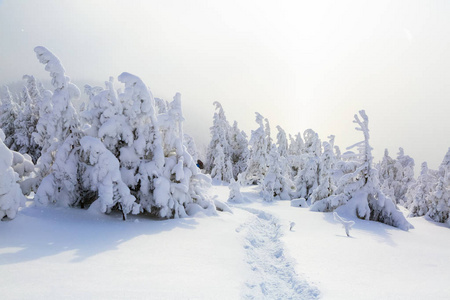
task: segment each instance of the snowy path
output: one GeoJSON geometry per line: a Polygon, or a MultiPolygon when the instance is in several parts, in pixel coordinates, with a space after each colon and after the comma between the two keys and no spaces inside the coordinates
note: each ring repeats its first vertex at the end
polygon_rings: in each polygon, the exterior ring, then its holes
{"type": "Polygon", "coordinates": [[[260,210],[239,206],[234,207],[239,208],[251,213],[250,219],[235,230],[244,236],[246,256],[246,260],[252,271],[252,276],[245,284],[245,290],[242,296],[246,299],[316,299],[319,295],[319,291],[315,288],[310,286],[306,281],[299,278],[295,271],[295,261],[286,255],[283,243],[279,240],[282,235],[281,226],[276,218],[270,214],[260,210]]]}

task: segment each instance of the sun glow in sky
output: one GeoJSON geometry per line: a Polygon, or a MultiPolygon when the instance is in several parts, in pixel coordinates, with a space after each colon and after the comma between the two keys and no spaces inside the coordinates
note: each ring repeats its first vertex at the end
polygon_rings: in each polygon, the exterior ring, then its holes
{"type": "Polygon", "coordinates": [[[170,100],[177,91],[181,93],[186,120],[185,130],[195,138],[199,148],[208,142],[215,101],[220,101],[231,124],[235,119],[247,134],[256,127],[254,112],[258,112],[270,120],[274,139],[279,125],[292,135],[312,127],[324,141],[330,133],[336,135],[336,142],[342,149],[363,139],[352,123],[353,115],[364,108],[370,118],[371,140],[377,160],[381,158],[385,148],[389,148],[391,156],[395,156],[400,146],[416,160],[416,166],[426,160],[433,169],[441,162],[450,144],[450,1],[174,1],[50,1],[0,0],[0,84],[17,81],[25,74],[32,74],[44,81],[48,76],[36,59],[32,48],[38,45],[46,46],[61,59],[69,76],[77,83],[100,84],[111,76],[117,77],[123,70],[140,76],[158,97],[170,100]]]}

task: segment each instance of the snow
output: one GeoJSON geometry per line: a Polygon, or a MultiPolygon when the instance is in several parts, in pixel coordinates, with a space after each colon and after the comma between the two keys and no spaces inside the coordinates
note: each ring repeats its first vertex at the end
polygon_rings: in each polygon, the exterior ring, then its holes
{"type": "MultiPolygon", "coordinates": [[[[166,220],[152,219],[144,215],[129,215],[127,221],[122,221],[121,212],[113,212],[109,215],[88,213],[84,210],[51,206],[47,207],[28,206],[20,210],[14,220],[0,222],[0,275],[2,279],[0,290],[3,299],[246,299],[450,299],[448,281],[450,277],[450,231],[446,225],[434,223],[422,217],[407,219],[416,228],[406,231],[377,222],[345,217],[354,223],[350,238],[346,236],[341,224],[335,221],[332,213],[313,212],[307,208],[291,206],[291,201],[276,201],[269,203],[260,198],[258,186],[241,187],[241,193],[248,201],[230,206],[232,212],[220,212],[215,216],[206,216],[200,208],[194,217],[166,220]],[[294,229],[289,230],[292,223],[296,224],[294,229]]],[[[229,196],[228,185],[218,184],[208,190],[209,196],[225,203],[229,196]]]]}

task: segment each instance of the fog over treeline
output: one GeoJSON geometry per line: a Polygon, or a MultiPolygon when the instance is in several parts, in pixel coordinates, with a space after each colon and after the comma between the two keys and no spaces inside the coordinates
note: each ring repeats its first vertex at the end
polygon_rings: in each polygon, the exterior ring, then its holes
{"type": "Polygon", "coordinates": [[[111,76],[116,77],[124,71],[140,76],[157,97],[170,101],[177,91],[182,94],[182,104],[186,119],[185,130],[194,137],[200,149],[208,143],[215,101],[221,102],[229,120],[236,120],[247,135],[256,128],[254,112],[258,112],[270,120],[273,127],[279,125],[292,135],[312,127],[323,139],[332,133],[336,136],[336,143],[343,148],[359,140],[351,121],[358,110],[365,109],[371,120],[371,137],[376,161],[381,158],[386,147],[394,156],[402,146],[416,161],[416,167],[426,160],[433,169],[437,167],[449,146],[450,126],[450,88],[448,84],[450,60],[447,53],[450,42],[450,4],[442,1],[415,2],[405,1],[379,1],[372,3],[349,1],[314,3],[285,2],[281,4],[264,1],[253,2],[177,1],[154,2],[122,1],[97,2],[85,1],[5,1],[0,1],[1,70],[0,85],[16,82],[25,74],[32,74],[45,83],[47,75],[35,58],[33,48],[41,44],[54,52],[61,60],[68,74],[82,91],[84,84],[100,85],[111,76]]]}

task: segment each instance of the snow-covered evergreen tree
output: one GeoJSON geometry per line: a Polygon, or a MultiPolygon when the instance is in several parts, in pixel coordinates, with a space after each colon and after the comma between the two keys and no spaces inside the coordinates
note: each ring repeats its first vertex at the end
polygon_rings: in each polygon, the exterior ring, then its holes
{"type": "Polygon", "coordinates": [[[247,168],[247,161],[249,157],[249,152],[247,136],[244,131],[240,130],[236,121],[234,121],[233,125],[230,130],[230,134],[229,136],[230,140],[229,142],[232,152],[231,157],[231,161],[233,169],[233,175],[234,179],[237,179],[239,174],[242,174],[247,168]]]}
{"type": "Polygon", "coordinates": [[[333,140],[329,142],[323,142],[323,153],[322,153],[319,165],[319,185],[313,191],[311,195],[310,200],[311,204],[313,204],[317,201],[327,198],[334,194],[336,188],[335,184],[334,169],[335,160],[336,160],[333,150],[333,140]]]}
{"type": "Polygon", "coordinates": [[[82,153],[81,157],[84,165],[81,176],[83,183],[83,190],[80,195],[81,200],[88,203],[93,201],[97,201],[92,206],[99,209],[102,213],[108,213],[116,207],[123,213],[124,220],[126,219],[126,215],[130,213],[136,214],[140,212],[139,206],[135,201],[135,197],[131,195],[130,191],[126,184],[122,181],[119,162],[115,156],[107,149],[101,141],[93,137],[85,136],[80,140],[80,144],[82,153]]]}
{"type": "Polygon", "coordinates": [[[191,155],[194,162],[197,162],[198,158],[198,153],[196,145],[194,139],[189,135],[185,133],[184,132],[183,141],[183,142],[186,147],[189,154],[191,155]]]}
{"type": "Polygon", "coordinates": [[[26,200],[22,193],[21,189],[18,183],[19,177],[17,173],[15,173],[12,167],[13,165],[13,154],[11,150],[7,148],[3,141],[5,140],[5,136],[2,130],[0,128],[0,220],[4,218],[5,216],[11,219],[14,219],[18,211],[19,207],[24,206],[26,200]]]}
{"type": "Polygon", "coordinates": [[[402,169],[401,177],[399,179],[399,188],[395,192],[395,196],[399,204],[404,204],[406,201],[406,194],[410,186],[415,182],[414,173],[414,168],[415,164],[414,159],[409,156],[404,154],[404,150],[400,146],[399,151],[397,158],[397,162],[401,165],[402,169]]]}
{"type": "Polygon", "coordinates": [[[268,163],[269,167],[264,179],[261,185],[261,194],[264,200],[270,202],[275,199],[280,200],[291,200],[291,195],[295,188],[292,182],[289,177],[288,169],[285,166],[285,159],[281,158],[276,145],[272,145],[272,148],[268,158],[268,163]]]}
{"type": "MultiPolygon", "coordinates": [[[[115,114],[100,128],[99,133],[101,139],[109,138],[106,145],[118,158],[120,163],[122,178],[127,185],[138,200],[141,208],[151,213],[155,208],[155,201],[153,194],[156,186],[155,182],[161,175],[163,171],[165,151],[163,147],[163,140],[155,110],[153,95],[139,77],[128,73],[122,73],[118,78],[120,82],[125,84],[124,92],[119,95],[121,110],[115,114]],[[117,130],[118,125],[123,128],[117,130]]],[[[171,143],[170,138],[164,138],[166,143],[171,143]]],[[[159,207],[163,206],[163,203],[159,203],[159,207]]],[[[172,129],[166,129],[167,132],[172,129]]]]}
{"type": "Polygon", "coordinates": [[[277,134],[277,149],[280,156],[281,157],[287,158],[288,156],[288,143],[286,134],[284,130],[279,126],[277,126],[278,133],[277,134]]]}
{"type": "Polygon", "coordinates": [[[50,74],[54,89],[53,93],[47,90],[43,92],[42,99],[37,126],[37,132],[33,133],[36,142],[42,149],[41,155],[37,162],[36,187],[43,179],[43,178],[51,173],[51,169],[56,156],[56,152],[68,137],[70,141],[77,142],[77,138],[73,136],[79,134],[80,128],[80,124],[77,113],[72,104],[72,99],[79,97],[80,91],[74,84],[70,82],[70,78],[65,75],[65,71],[60,61],[57,57],[44,47],[39,46],[34,49],[39,61],[46,66],[45,68],[50,74]]]}
{"type": "Polygon", "coordinates": [[[214,152],[213,167],[211,171],[211,176],[214,180],[228,182],[232,177],[233,179],[233,169],[230,158],[228,160],[224,150],[224,149],[221,144],[217,144],[214,152]]]}
{"type": "Polygon", "coordinates": [[[15,142],[15,128],[14,121],[17,119],[19,107],[9,90],[8,86],[2,86],[0,89],[0,129],[2,129],[5,135],[4,143],[6,147],[12,150],[18,150],[15,142]]]}
{"type": "Polygon", "coordinates": [[[294,139],[290,134],[289,136],[290,142],[288,148],[288,163],[290,167],[291,171],[291,178],[295,178],[298,174],[299,170],[301,170],[302,166],[302,162],[301,155],[303,154],[304,150],[304,141],[303,141],[301,133],[297,133],[297,134],[294,139]]]}
{"type": "Polygon", "coordinates": [[[450,205],[450,147],[449,150],[445,156],[443,161],[439,167],[438,171],[429,170],[426,163],[423,163],[421,173],[416,182],[412,184],[406,195],[408,200],[407,205],[410,211],[410,215],[412,217],[425,215],[435,221],[443,223],[449,221],[450,205]]]}
{"type": "Polygon", "coordinates": [[[436,177],[430,171],[426,162],[423,162],[421,166],[421,171],[415,183],[411,185],[406,194],[407,201],[405,205],[409,210],[410,212],[409,216],[412,217],[421,216],[425,215],[428,211],[428,196],[433,192],[433,186],[436,181],[436,177]]]}
{"type": "Polygon", "coordinates": [[[399,203],[395,196],[396,189],[399,189],[399,184],[400,184],[397,180],[402,172],[402,167],[396,160],[389,156],[389,152],[386,148],[381,162],[376,166],[378,171],[380,184],[381,184],[382,190],[385,195],[388,196],[397,203],[399,203]]]}
{"type": "Polygon", "coordinates": [[[353,122],[358,125],[357,130],[362,132],[364,136],[364,140],[348,148],[358,147],[359,153],[358,158],[360,163],[355,172],[344,175],[339,182],[336,194],[316,202],[311,206],[311,210],[318,211],[333,211],[340,206],[341,211],[346,210],[348,214],[354,215],[362,219],[377,221],[406,230],[414,227],[405,219],[402,213],[398,211],[393,201],[384,195],[379,184],[377,171],[372,165],[373,159],[369,142],[369,137],[368,118],[364,110],[361,110],[353,122]]]}
{"type": "Polygon", "coordinates": [[[162,175],[155,180],[154,191],[154,201],[153,205],[159,216],[167,218],[172,217],[176,218],[185,216],[191,212],[196,212],[199,208],[206,211],[210,214],[215,214],[215,205],[207,196],[204,189],[210,185],[210,181],[209,177],[202,174],[196,166],[196,162],[192,158],[183,144],[183,127],[182,123],[184,120],[181,107],[181,96],[178,92],[169,106],[167,113],[159,116],[161,131],[165,132],[164,141],[164,145],[165,161],[162,175]],[[170,131],[171,135],[167,136],[170,131]]]}
{"type": "Polygon", "coordinates": [[[267,172],[268,166],[268,159],[269,153],[267,152],[268,146],[268,141],[266,137],[266,133],[263,122],[264,119],[263,116],[256,112],[256,122],[259,126],[257,129],[251,132],[251,136],[249,144],[250,146],[250,153],[249,158],[247,162],[247,168],[243,175],[242,179],[244,184],[257,184],[262,183],[267,172]]]}
{"type": "Polygon", "coordinates": [[[296,191],[294,194],[294,198],[305,198],[310,204],[310,197],[313,192],[319,185],[319,167],[321,151],[321,142],[318,136],[318,134],[311,129],[307,129],[304,133],[304,142],[303,153],[297,158],[297,162],[294,164],[294,168],[297,168],[297,173],[294,178],[294,183],[296,187],[296,191]]]}
{"type": "Polygon", "coordinates": [[[230,138],[229,136],[231,128],[226,118],[222,105],[217,101],[213,103],[216,107],[216,111],[213,118],[213,125],[210,129],[212,138],[208,146],[205,165],[205,171],[211,175],[215,179],[229,182],[232,177],[233,179],[233,169],[231,160],[232,150],[229,142],[230,138]]]}
{"type": "Polygon", "coordinates": [[[32,99],[28,91],[28,88],[24,86],[21,93],[20,97],[22,105],[22,108],[20,112],[14,122],[15,128],[14,138],[16,146],[17,151],[23,154],[27,154],[31,156],[34,163],[40,157],[41,149],[32,136],[32,133],[36,131],[36,127],[38,122],[39,115],[36,112],[35,104],[34,99],[32,99]]]}

